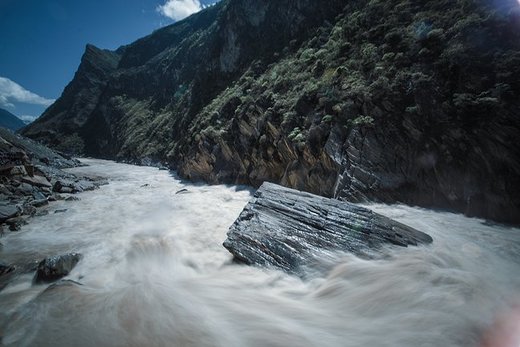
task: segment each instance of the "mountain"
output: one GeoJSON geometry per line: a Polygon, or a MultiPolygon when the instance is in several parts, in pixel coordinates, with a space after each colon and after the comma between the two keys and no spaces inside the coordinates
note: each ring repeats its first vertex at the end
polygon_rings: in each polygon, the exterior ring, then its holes
{"type": "Polygon", "coordinates": [[[447,208],[500,221],[520,223],[520,147],[515,144],[520,135],[520,31],[520,14],[517,0],[450,0],[426,1],[404,0],[371,1],[351,0],[226,0],[117,50],[107,51],[88,45],[76,75],[60,97],[39,119],[23,130],[24,134],[64,151],[143,163],[162,162],[177,170],[183,177],[215,183],[243,183],[257,186],[266,181],[350,201],[400,202],[422,206],[447,208]]]}
{"type": "Polygon", "coordinates": [[[0,127],[2,127],[15,131],[25,126],[26,124],[20,119],[13,114],[6,110],[0,108],[0,127]]]}

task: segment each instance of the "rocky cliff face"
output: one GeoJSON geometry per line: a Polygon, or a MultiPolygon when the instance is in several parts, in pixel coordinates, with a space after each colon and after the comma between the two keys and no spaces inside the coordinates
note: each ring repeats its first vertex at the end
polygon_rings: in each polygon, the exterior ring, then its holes
{"type": "Polygon", "coordinates": [[[88,153],[95,147],[88,145],[99,140],[105,142],[109,134],[106,123],[99,115],[97,109],[103,92],[106,88],[110,74],[115,71],[120,58],[117,53],[99,49],[92,45],[87,45],[80,66],[73,79],[65,89],[59,99],[44,112],[42,116],[22,131],[27,135],[37,139],[55,148],[72,153],[88,153]],[[98,131],[88,131],[95,127],[98,131]]]}
{"type": "Polygon", "coordinates": [[[514,144],[520,133],[520,101],[520,15],[517,0],[438,1],[273,1],[227,0],[112,53],[88,46],[79,70],[61,98],[23,133],[57,147],[97,156],[146,162],[160,161],[174,167],[186,178],[259,185],[266,180],[314,193],[353,201],[374,200],[443,207],[506,222],[520,222],[520,150],[514,144]]]}

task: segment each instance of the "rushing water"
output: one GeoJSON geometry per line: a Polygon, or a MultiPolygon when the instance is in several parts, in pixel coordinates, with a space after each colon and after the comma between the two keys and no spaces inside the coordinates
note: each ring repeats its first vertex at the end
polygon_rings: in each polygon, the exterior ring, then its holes
{"type": "Polygon", "coordinates": [[[491,224],[449,213],[401,206],[369,205],[376,211],[429,233],[434,239],[433,246],[389,250],[383,260],[368,261],[347,255],[340,257],[331,272],[306,281],[275,271],[233,264],[227,251],[221,246],[228,228],[250,198],[251,191],[240,187],[193,185],[173,178],[168,172],[96,160],[86,160],[90,166],[72,170],[107,177],[111,183],[98,190],[81,194],[80,201],[53,203],[48,216],[35,218],[19,232],[5,235],[0,257],[3,261],[14,262],[74,251],[82,253],[84,257],[68,278],[81,283],[55,286],[31,285],[31,274],[21,277],[0,292],[0,345],[15,346],[407,346],[480,346],[482,335],[501,311],[508,323],[520,317],[508,312],[520,299],[520,230],[491,224]],[[53,214],[57,209],[67,209],[65,213],[53,214]],[[185,187],[188,193],[174,194],[185,187]]]}

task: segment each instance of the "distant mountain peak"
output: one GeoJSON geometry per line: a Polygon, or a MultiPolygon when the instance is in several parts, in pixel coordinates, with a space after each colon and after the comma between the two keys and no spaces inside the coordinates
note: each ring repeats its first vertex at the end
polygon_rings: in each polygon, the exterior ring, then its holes
{"type": "Polygon", "coordinates": [[[24,127],[26,124],[25,122],[10,112],[4,109],[0,109],[0,127],[6,128],[12,130],[12,131],[16,131],[24,127]]]}

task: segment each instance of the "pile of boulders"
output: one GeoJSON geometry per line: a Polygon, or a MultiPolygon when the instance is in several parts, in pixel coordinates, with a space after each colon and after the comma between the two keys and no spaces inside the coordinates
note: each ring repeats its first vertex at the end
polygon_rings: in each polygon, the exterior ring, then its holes
{"type": "MultiPolygon", "coordinates": [[[[78,200],[73,194],[97,188],[106,182],[96,179],[76,176],[63,170],[69,168],[81,165],[80,162],[62,153],[59,153],[28,139],[0,127],[0,238],[6,231],[18,231],[33,216],[43,215],[49,213],[49,202],[60,200],[78,200]]],[[[2,261],[1,250],[2,244],[0,241],[0,291],[19,275],[35,272],[33,283],[37,284],[53,282],[67,276],[80,260],[82,255],[74,253],[50,257],[37,261],[29,259],[25,262],[9,264],[2,261]]],[[[67,209],[54,211],[61,212],[67,209]]]]}
{"type": "Polygon", "coordinates": [[[48,213],[46,209],[41,209],[51,201],[66,199],[67,195],[97,188],[102,183],[88,178],[80,178],[62,170],[80,165],[79,161],[57,152],[0,127],[0,232],[8,229],[12,231],[19,230],[21,225],[25,224],[27,218],[36,215],[48,213]]]}

